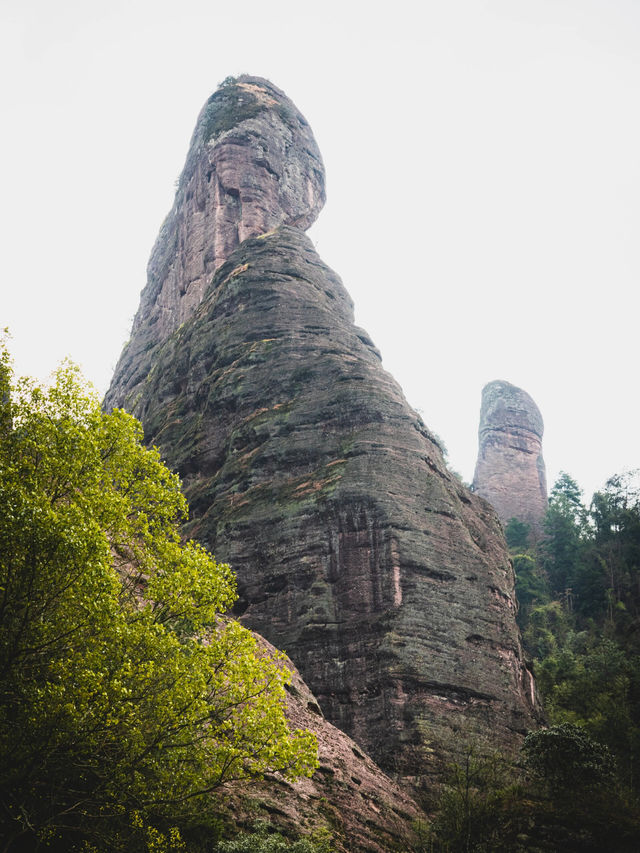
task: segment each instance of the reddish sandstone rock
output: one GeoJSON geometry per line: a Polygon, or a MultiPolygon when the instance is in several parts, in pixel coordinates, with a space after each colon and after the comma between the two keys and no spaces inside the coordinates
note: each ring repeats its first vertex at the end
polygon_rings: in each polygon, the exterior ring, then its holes
{"type": "Polygon", "coordinates": [[[354,326],[351,302],[340,280],[321,262],[305,234],[287,226],[264,238],[245,240],[219,270],[195,316],[154,351],[152,368],[140,396],[119,401],[141,418],[148,438],[183,478],[192,513],[190,532],[238,573],[242,620],[290,655],[317,698],[328,720],[359,742],[385,770],[412,776],[435,772],[459,740],[460,730],[504,748],[516,747],[536,716],[532,679],[524,664],[516,622],[513,574],[497,517],[486,502],[468,492],[446,469],[437,442],[405,400],[397,383],[382,369],[379,354],[364,331],[354,326]]]}
{"type": "MultiPolygon", "coordinates": [[[[237,613],[243,622],[289,654],[316,697],[328,721],[352,736],[384,770],[410,778],[437,775],[466,737],[514,750],[537,718],[534,682],[524,663],[515,617],[514,577],[499,522],[489,504],[463,487],[446,468],[436,439],[407,403],[398,384],[382,368],[380,355],[366,332],[354,325],[352,301],[339,278],[320,259],[300,227],[282,225],[269,234],[244,238],[213,276],[202,299],[175,331],[158,329],[161,306],[151,286],[145,291],[134,329],[135,345],[122,354],[106,404],[124,406],[142,419],[147,439],[181,475],[193,515],[188,532],[236,570],[241,595],[237,613]]],[[[177,241],[162,263],[156,257],[150,268],[182,269],[197,258],[219,259],[217,227],[196,240],[177,241]]],[[[313,189],[319,161],[309,144],[307,161],[287,152],[278,173],[292,171],[309,190],[306,214],[298,213],[303,226],[313,214],[320,191],[313,189]]],[[[251,146],[270,151],[274,144],[268,137],[281,118],[252,124],[251,146]]],[[[185,189],[170,216],[170,223],[185,221],[195,202],[185,189]]],[[[180,183],[186,189],[201,159],[197,142],[180,183]]],[[[232,117],[245,90],[236,86],[232,117]]],[[[234,139],[235,131],[225,126],[220,139],[234,139]]],[[[241,129],[257,118],[238,118],[241,129]]],[[[273,90],[263,81],[264,98],[273,90]]]]}
{"type": "MultiPolygon", "coordinates": [[[[256,820],[262,818],[278,826],[280,831],[295,836],[299,834],[307,835],[322,827],[330,828],[333,845],[341,853],[387,853],[392,850],[408,852],[421,849],[416,834],[416,822],[427,820],[426,816],[407,791],[383,773],[359,745],[325,719],[315,698],[291,662],[287,659],[286,664],[293,676],[287,692],[287,716],[293,728],[309,729],[317,735],[319,748],[319,767],[311,779],[304,778],[292,783],[284,781],[280,776],[271,776],[263,782],[254,781],[229,787],[227,798],[227,813],[234,826],[250,830],[256,820]]],[[[258,637],[262,645],[272,652],[274,648],[258,637]]]]}
{"type": "Polygon", "coordinates": [[[543,421],[539,410],[532,398],[522,389],[503,381],[493,381],[483,388],[479,430],[479,450],[472,490],[492,503],[504,525],[513,517],[530,525],[535,536],[540,533],[542,521],[547,508],[547,492],[545,468],[542,452],[543,421]]]}
{"type": "Polygon", "coordinates": [[[242,241],[287,223],[306,230],[313,223],[325,203],[324,164],[310,128],[291,100],[268,80],[244,75],[224,82],[207,101],[198,118],[172,208],[160,230],[148,264],[147,281],[133,325],[131,337],[120,358],[106,403],[139,387],[150,367],[149,351],[193,315],[214,272],[242,241]]]}

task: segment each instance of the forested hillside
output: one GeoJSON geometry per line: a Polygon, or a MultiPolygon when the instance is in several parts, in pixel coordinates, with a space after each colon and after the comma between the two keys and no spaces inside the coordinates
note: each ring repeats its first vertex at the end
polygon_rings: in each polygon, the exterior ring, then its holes
{"type": "Polygon", "coordinates": [[[550,723],[578,723],[595,739],[608,746],[616,760],[620,781],[636,790],[640,782],[640,471],[611,476],[602,492],[596,492],[588,505],[583,502],[581,489],[569,475],[562,474],[553,487],[544,526],[546,536],[535,546],[529,545],[526,528],[514,520],[507,526],[507,539],[513,554],[520,605],[519,620],[526,649],[533,659],[538,684],[550,723]]]}
{"type": "Polygon", "coordinates": [[[478,742],[468,744],[466,762],[452,766],[450,779],[437,804],[435,819],[425,831],[425,851],[634,851],[640,848],[639,794],[640,788],[640,472],[636,470],[611,477],[587,504],[576,481],[563,472],[552,489],[541,535],[514,518],[506,525],[506,535],[515,568],[519,608],[518,619],[543,702],[548,727],[528,735],[521,753],[519,768],[510,768],[500,755],[487,753],[478,742]]]}

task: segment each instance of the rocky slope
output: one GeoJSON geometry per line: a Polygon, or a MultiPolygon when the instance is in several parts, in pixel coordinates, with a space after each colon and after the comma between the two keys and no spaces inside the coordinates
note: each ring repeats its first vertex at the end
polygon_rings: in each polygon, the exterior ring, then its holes
{"type": "Polygon", "coordinates": [[[542,451],[543,421],[537,405],[525,391],[504,381],[492,381],[483,388],[479,430],[479,450],[472,490],[492,503],[504,525],[513,517],[528,524],[535,536],[542,532],[542,521],[547,508],[547,491],[545,467],[542,451]]]}
{"type": "MultiPolygon", "coordinates": [[[[323,264],[299,226],[312,220],[323,195],[319,156],[303,119],[297,119],[305,144],[292,149],[295,164],[266,170],[264,179],[294,186],[289,172],[305,176],[276,229],[258,236],[246,236],[244,205],[235,209],[238,244],[212,277],[199,304],[183,295],[179,315],[167,306],[153,260],[131,341],[117,368],[106,403],[128,408],[142,419],[147,437],[182,475],[193,514],[189,532],[236,569],[241,597],[238,616],[290,655],[317,698],[328,720],[353,737],[386,770],[410,777],[436,773],[464,737],[475,737],[500,748],[517,746],[525,729],[535,724],[537,708],[532,678],[524,665],[515,619],[513,574],[496,514],[486,502],[469,492],[446,470],[437,441],[407,404],[397,383],[381,368],[380,355],[366,333],[354,325],[351,301],[339,278],[323,264]]],[[[257,77],[225,86],[225,98],[237,98],[227,113],[238,123],[203,146],[197,126],[180,187],[188,187],[191,174],[205,173],[219,146],[251,129],[253,146],[271,151],[270,133],[281,120],[277,90],[257,77]],[[248,85],[260,87],[276,103],[266,105],[262,93],[249,119],[243,112],[248,85]]],[[[213,195],[203,199],[212,231],[190,230],[178,244],[165,224],[154,251],[155,258],[173,258],[166,268],[183,269],[187,258],[220,258],[213,195]]],[[[191,199],[180,189],[169,222],[185,220],[191,199]]],[[[244,175],[244,161],[224,167],[244,175]]]]}
{"type": "MultiPolygon", "coordinates": [[[[231,787],[226,795],[226,813],[235,835],[240,827],[249,831],[257,820],[266,820],[277,825],[280,831],[295,836],[301,834],[307,835],[324,826],[331,831],[333,847],[341,853],[386,853],[393,850],[409,853],[420,848],[416,833],[417,825],[426,823],[427,817],[407,792],[383,773],[353,740],[325,720],[315,698],[291,662],[285,661],[292,674],[287,697],[287,715],[293,727],[311,730],[317,735],[319,747],[319,767],[311,779],[303,778],[293,783],[287,782],[278,776],[271,776],[263,782],[242,783],[231,787]]],[[[272,652],[272,647],[262,639],[258,638],[272,652]]]]}

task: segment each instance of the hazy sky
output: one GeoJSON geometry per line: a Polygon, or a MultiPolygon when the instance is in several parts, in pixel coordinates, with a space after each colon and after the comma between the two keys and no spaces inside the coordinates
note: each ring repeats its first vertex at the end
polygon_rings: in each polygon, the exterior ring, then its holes
{"type": "Polygon", "coordinates": [[[44,377],[64,355],[74,359],[102,393],[106,388],[137,308],[151,245],[169,208],[199,108],[223,78],[244,72],[268,77],[295,101],[315,132],[327,169],[328,203],[310,234],[324,260],[340,274],[355,301],[357,322],[369,331],[410,402],[448,445],[451,465],[470,481],[475,461],[481,388],[488,381],[502,378],[526,389],[538,403],[546,424],[544,449],[550,483],[561,468],[570,472],[590,495],[611,474],[640,465],[638,377],[640,174],[640,4],[635,0],[431,0],[374,5],[370,2],[138,0],[0,0],[0,88],[2,99],[0,241],[2,268],[0,326],[10,325],[18,371],[44,377]]]}

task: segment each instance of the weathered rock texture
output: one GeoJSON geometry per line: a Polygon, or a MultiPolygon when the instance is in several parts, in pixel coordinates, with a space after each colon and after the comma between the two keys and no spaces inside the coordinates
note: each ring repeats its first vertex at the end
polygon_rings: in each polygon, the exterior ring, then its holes
{"type": "Polygon", "coordinates": [[[390,780],[351,738],[325,720],[315,698],[291,662],[287,660],[286,664],[293,674],[287,697],[287,715],[293,727],[311,730],[317,735],[319,747],[319,768],[311,779],[304,778],[290,784],[278,776],[271,776],[264,782],[241,783],[230,788],[226,800],[229,820],[236,833],[239,826],[250,830],[257,819],[266,819],[291,836],[306,835],[322,827],[327,827],[332,831],[333,847],[342,853],[387,853],[392,850],[408,852],[421,849],[416,834],[416,821],[426,821],[426,816],[404,789],[390,780]]]}
{"type": "MultiPolygon", "coordinates": [[[[115,374],[128,391],[137,386],[150,367],[149,348],[164,340],[194,313],[214,272],[243,240],[287,223],[306,230],[315,220],[325,201],[324,170],[321,156],[308,123],[286,95],[266,79],[246,75],[224,83],[206,102],[198,118],[172,209],[161,228],[147,267],[147,281],[133,325],[130,342],[123,352],[115,374]]],[[[114,385],[111,394],[122,396],[125,388],[114,385]]]]}
{"type": "Polygon", "coordinates": [[[479,450],[472,490],[492,503],[504,525],[513,517],[530,525],[535,536],[541,532],[542,521],[547,508],[547,490],[545,468],[542,452],[543,422],[540,412],[532,398],[523,390],[507,382],[497,380],[489,383],[483,388],[479,430],[479,450]]]}
{"type": "MultiPolygon", "coordinates": [[[[182,476],[192,512],[189,532],[232,566],[239,577],[241,619],[291,656],[329,720],[352,737],[386,770],[409,776],[434,773],[463,737],[479,737],[501,748],[515,746],[536,716],[535,686],[523,660],[515,618],[514,580],[499,521],[489,505],[462,486],[446,469],[436,440],[406,402],[397,383],[381,368],[380,355],[366,333],[353,324],[352,302],[338,277],[321,261],[300,228],[284,225],[261,237],[244,239],[216,272],[193,316],[167,336],[150,337],[144,358],[122,357],[107,402],[130,409],[142,419],[147,437],[182,476]]],[[[197,245],[182,245],[174,263],[198,253],[197,245]]],[[[137,328],[145,324],[144,296],[137,328]]],[[[307,167],[315,170],[315,154],[307,167]]]]}

